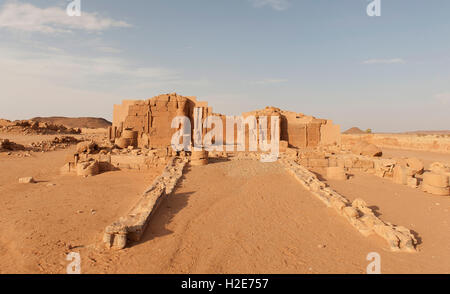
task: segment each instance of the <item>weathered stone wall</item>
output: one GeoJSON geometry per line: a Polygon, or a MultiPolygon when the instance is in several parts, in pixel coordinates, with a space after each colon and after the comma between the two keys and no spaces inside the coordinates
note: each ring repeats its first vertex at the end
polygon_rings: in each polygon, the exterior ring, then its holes
{"type": "Polygon", "coordinates": [[[194,108],[199,107],[203,109],[203,117],[206,117],[211,111],[206,102],[198,102],[195,97],[184,97],[174,93],[170,94],[160,95],[144,101],[134,101],[128,100],[124,101],[122,105],[115,105],[113,123],[109,136],[111,140],[119,138],[124,130],[132,130],[138,132],[138,139],[137,145],[141,147],[159,148],[170,146],[173,134],[177,131],[171,127],[172,120],[177,116],[184,116],[189,117],[193,127],[193,114],[194,108]]]}
{"type": "Polygon", "coordinates": [[[129,241],[139,241],[141,238],[152,216],[164,198],[171,194],[174,190],[177,183],[183,175],[183,171],[186,161],[179,158],[172,158],[166,167],[161,176],[154,180],[153,184],[146,190],[136,205],[131,209],[129,213],[118,220],[106,228],[103,238],[103,241],[108,248],[121,249],[125,248],[129,241]]]}
{"type": "MultiPolygon", "coordinates": [[[[114,105],[114,112],[113,125],[108,133],[111,140],[121,137],[123,130],[132,130],[138,132],[138,147],[160,148],[169,146],[173,135],[177,130],[171,128],[171,122],[175,116],[185,116],[190,118],[192,130],[194,126],[194,108],[201,108],[203,122],[207,117],[213,113],[207,102],[198,102],[195,97],[185,97],[175,94],[165,94],[144,101],[130,100],[125,100],[122,105],[114,105]]],[[[329,121],[308,116],[298,113],[283,111],[274,107],[267,107],[264,109],[245,113],[241,116],[245,118],[251,115],[255,116],[259,125],[261,116],[267,116],[267,138],[269,144],[271,137],[271,116],[278,116],[280,123],[280,140],[287,141],[291,147],[302,148],[314,148],[320,145],[340,145],[340,128],[329,121]]],[[[238,141],[237,128],[234,129],[234,142],[227,142],[226,137],[227,131],[225,115],[214,114],[220,116],[223,123],[223,143],[235,145],[238,141]]],[[[249,127],[245,124],[245,148],[249,151],[249,127]]],[[[210,129],[205,129],[201,132],[205,135],[210,129]]]]}
{"type": "Polygon", "coordinates": [[[288,159],[283,159],[281,162],[284,166],[300,183],[304,188],[308,190],[328,207],[334,208],[336,212],[347,219],[350,224],[356,228],[359,232],[365,236],[376,234],[383,238],[388,242],[391,251],[416,252],[417,241],[411,231],[404,227],[390,224],[379,219],[363,200],[357,199],[351,202],[343,196],[338,193],[319,180],[317,176],[304,167],[293,161],[288,159]]]}

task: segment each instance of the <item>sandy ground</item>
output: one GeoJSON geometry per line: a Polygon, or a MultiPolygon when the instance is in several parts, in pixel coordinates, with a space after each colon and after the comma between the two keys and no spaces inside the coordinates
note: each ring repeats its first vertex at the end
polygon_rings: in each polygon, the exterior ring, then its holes
{"type": "MultiPolygon", "coordinates": [[[[0,154],[0,269],[0,273],[64,273],[68,263],[65,259],[68,252],[86,252],[85,261],[96,265],[95,259],[90,259],[91,251],[101,261],[102,251],[99,242],[105,227],[127,212],[154,178],[161,173],[162,169],[149,172],[141,172],[125,171],[105,173],[91,178],[59,175],[59,169],[64,163],[65,156],[69,150],[44,153],[34,153],[32,158],[17,158],[0,154]],[[18,184],[19,177],[33,176],[38,182],[37,184],[18,184]]],[[[100,272],[107,268],[109,260],[105,259],[96,269],[100,272]]]]}
{"type": "MultiPolygon", "coordinates": [[[[419,191],[415,191],[414,204],[407,210],[401,210],[405,203],[401,200],[384,214],[382,206],[389,206],[389,202],[377,201],[384,219],[411,227],[416,231],[421,242],[419,253],[395,253],[388,251],[385,241],[375,236],[366,238],[361,235],[331,209],[327,208],[304,189],[277,164],[264,164],[252,161],[213,163],[205,167],[193,167],[187,174],[177,192],[166,201],[153,218],[144,238],[141,242],[119,253],[114,273],[352,273],[365,273],[368,262],[365,257],[371,252],[378,252],[382,259],[382,273],[450,273],[448,213],[449,198],[436,200],[419,191]],[[420,207],[417,213],[413,212],[420,207]]],[[[344,182],[352,193],[348,193],[350,199],[365,192],[379,190],[377,178],[369,178],[367,182],[368,187],[352,186],[352,182],[344,182]]],[[[386,195],[408,195],[409,190],[405,191],[393,184],[386,183],[386,195]]],[[[365,179],[362,175],[354,178],[353,182],[365,179]]],[[[410,198],[402,200],[411,203],[410,198]]]]}
{"type": "Polygon", "coordinates": [[[423,161],[427,168],[431,163],[436,162],[441,162],[446,163],[450,165],[450,153],[444,153],[424,151],[405,150],[399,149],[386,148],[382,147],[383,154],[383,158],[393,158],[410,157],[414,157],[418,158],[423,161]]]}
{"type": "Polygon", "coordinates": [[[407,227],[412,230],[419,242],[419,252],[415,254],[389,254],[394,264],[382,267],[386,273],[450,273],[450,197],[435,196],[403,185],[394,184],[391,180],[379,178],[373,175],[362,173],[355,173],[354,177],[347,181],[328,181],[327,183],[335,190],[351,200],[358,198],[365,200],[368,205],[377,212],[382,220],[407,227]]]}
{"type": "Polygon", "coordinates": [[[115,253],[116,258],[115,270],[109,273],[348,273],[364,273],[367,265],[365,258],[369,252],[376,250],[383,251],[384,241],[377,237],[364,238],[332,210],[327,208],[299,185],[278,163],[266,164],[253,161],[232,161],[211,164],[203,167],[192,167],[187,173],[177,192],[164,202],[152,219],[142,241],[123,251],[115,253]]]}
{"type": "Polygon", "coordinates": [[[108,251],[102,246],[101,239],[104,228],[129,210],[156,176],[161,173],[162,168],[147,172],[123,171],[106,173],[88,178],[59,175],[59,169],[64,163],[65,156],[70,150],[34,154],[28,158],[19,158],[0,154],[0,273],[65,273],[68,263],[65,256],[70,252],[79,252],[82,258],[81,273],[365,273],[368,263],[366,256],[371,252],[378,252],[381,256],[382,273],[450,273],[450,198],[438,197],[370,175],[356,174],[354,178],[346,182],[330,181],[332,187],[351,200],[360,197],[376,209],[382,219],[414,230],[421,244],[418,253],[395,253],[388,251],[385,241],[376,236],[364,237],[331,209],[326,207],[300,185],[277,163],[270,164],[244,160],[213,163],[203,167],[190,167],[173,195],[163,202],[151,221],[142,240],[121,251],[108,251]],[[18,177],[34,176],[38,184],[24,185],[18,183],[18,177]]]}

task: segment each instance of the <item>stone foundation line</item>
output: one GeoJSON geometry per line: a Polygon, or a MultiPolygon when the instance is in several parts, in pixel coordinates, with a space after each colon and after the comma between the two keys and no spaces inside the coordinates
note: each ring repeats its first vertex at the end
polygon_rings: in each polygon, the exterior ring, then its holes
{"type": "Polygon", "coordinates": [[[140,240],[148,224],[150,218],[164,199],[173,192],[177,183],[182,176],[186,161],[178,157],[174,157],[169,162],[160,176],[154,180],[153,184],[145,191],[142,197],[126,216],[122,217],[117,221],[106,228],[103,238],[106,247],[120,250],[125,248],[128,240],[136,241],[140,240]]]}
{"type": "Polygon", "coordinates": [[[305,189],[309,190],[312,194],[318,198],[329,207],[333,207],[339,214],[347,219],[359,232],[365,236],[376,234],[385,239],[388,243],[391,251],[412,252],[416,252],[417,241],[411,232],[407,228],[390,224],[379,219],[362,199],[355,199],[352,203],[344,197],[327,186],[317,178],[314,174],[304,167],[294,161],[286,159],[279,160],[285,168],[300,182],[305,189]]]}

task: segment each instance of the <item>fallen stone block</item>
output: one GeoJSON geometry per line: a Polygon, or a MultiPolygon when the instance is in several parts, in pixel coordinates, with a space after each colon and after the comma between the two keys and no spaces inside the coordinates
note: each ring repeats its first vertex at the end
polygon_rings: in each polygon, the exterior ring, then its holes
{"type": "Polygon", "coordinates": [[[393,182],[397,184],[407,185],[407,179],[413,175],[413,171],[410,169],[406,167],[403,167],[399,165],[396,165],[393,170],[393,182]]]}
{"type": "Polygon", "coordinates": [[[344,210],[343,211],[344,215],[345,215],[350,218],[357,218],[359,217],[359,213],[358,210],[352,207],[346,207],[342,209],[344,210]]]}
{"type": "Polygon", "coordinates": [[[308,167],[316,168],[320,168],[327,167],[329,166],[328,159],[324,158],[325,159],[317,159],[311,158],[309,159],[308,160],[308,167]]]}
{"type": "Polygon", "coordinates": [[[329,167],[327,168],[326,169],[326,175],[327,179],[332,180],[347,180],[347,175],[344,168],[340,167],[329,167]]]}
{"type": "Polygon", "coordinates": [[[280,139],[279,146],[279,151],[282,152],[286,152],[286,149],[287,151],[289,145],[288,142],[289,141],[281,140],[280,139]]]}
{"type": "Polygon", "coordinates": [[[287,156],[295,158],[296,156],[297,158],[298,152],[296,149],[292,148],[286,148],[285,152],[287,156]]]}
{"type": "Polygon", "coordinates": [[[428,172],[423,175],[423,183],[428,185],[431,186],[441,188],[445,188],[449,186],[449,176],[448,176],[444,174],[440,174],[429,172],[428,172]]]}
{"type": "Polygon", "coordinates": [[[369,144],[368,142],[362,141],[356,144],[352,147],[351,152],[357,155],[360,155],[372,157],[381,157],[382,155],[382,151],[380,148],[373,144],[369,144]]]}
{"type": "Polygon", "coordinates": [[[85,176],[85,177],[89,176],[93,176],[98,175],[100,170],[99,167],[99,162],[95,160],[91,160],[93,161],[90,161],[78,163],[77,168],[77,175],[80,176],[85,176]]]}
{"type": "Polygon", "coordinates": [[[35,181],[33,177],[23,177],[25,178],[20,178],[19,181],[19,183],[26,184],[35,183],[35,181]]]}
{"type": "Polygon", "coordinates": [[[408,177],[407,180],[407,186],[411,187],[412,188],[417,188],[418,186],[418,179],[413,177],[408,177]]]}
{"type": "Polygon", "coordinates": [[[200,166],[207,165],[208,163],[208,152],[204,150],[202,151],[192,151],[191,160],[190,164],[193,166],[200,166]]]}
{"type": "Polygon", "coordinates": [[[78,143],[76,147],[77,153],[87,153],[89,154],[98,149],[98,145],[95,142],[91,141],[84,141],[86,142],[82,142],[78,143]]]}
{"type": "Polygon", "coordinates": [[[450,187],[436,187],[429,185],[423,182],[421,186],[423,191],[434,195],[441,196],[449,196],[450,194],[450,187]]]}
{"type": "Polygon", "coordinates": [[[118,138],[115,140],[115,144],[118,148],[122,149],[125,149],[132,145],[132,139],[128,138],[118,138]]]}
{"type": "Polygon", "coordinates": [[[406,161],[406,166],[411,169],[413,173],[419,175],[423,173],[424,169],[424,165],[422,161],[416,158],[407,158],[406,161]]]}
{"type": "Polygon", "coordinates": [[[440,162],[435,162],[431,164],[429,170],[434,173],[439,174],[446,174],[450,172],[450,167],[440,162]]]}

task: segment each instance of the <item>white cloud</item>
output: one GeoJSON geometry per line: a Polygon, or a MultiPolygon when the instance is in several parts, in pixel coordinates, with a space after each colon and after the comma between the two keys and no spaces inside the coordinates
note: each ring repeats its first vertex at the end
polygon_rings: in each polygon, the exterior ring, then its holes
{"type": "Polygon", "coordinates": [[[15,2],[4,4],[0,11],[0,28],[5,28],[9,29],[29,32],[52,33],[68,33],[74,30],[82,30],[90,32],[99,32],[114,27],[130,27],[131,25],[123,21],[119,21],[108,18],[102,17],[95,13],[82,12],[82,16],[75,16],[71,17],[67,15],[66,10],[59,7],[40,8],[33,5],[15,2]]]}
{"type": "Polygon", "coordinates": [[[274,9],[279,11],[286,10],[290,5],[289,1],[287,0],[250,0],[253,4],[256,7],[260,7],[269,6],[274,9]]]}
{"type": "Polygon", "coordinates": [[[403,64],[406,62],[401,58],[393,58],[391,59],[370,59],[363,61],[363,64],[403,64]]]}
{"type": "Polygon", "coordinates": [[[436,100],[440,102],[442,104],[446,105],[450,105],[450,92],[444,92],[446,93],[442,93],[435,95],[436,100]]]}
{"type": "Polygon", "coordinates": [[[188,90],[193,87],[203,87],[209,84],[208,79],[186,79],[180,71],[173,69],[138,65],[134,62],[114,56],[110,57],[80,56],[57,50],[52,51],[11,48],[0,47],[0,79],[2,83],[0,97],[0,117],[16,119],[42,115],[42,116],[59,114],[72,116],[81,115],[97,115],[110,117],[112,103],[118,103],[123,99],[141,99],[162,93],[188,90]]]}
{"type": "Polygon", "coordinates": [[[0,67],[6,71],[20,75],[38,77],[42,79],[68,81],[78,78],[90,80],[98,78],[104,78],[119,77],[122,79],[142,79],[165,80],[173,80],[178,78],[178,73],[174,71],[162,68],[144,67],[138,67],[122,59],[113,57],[81,57],[62,52],[39,53],[23,52],[13,52],[10,50],[0,49],[0,67]]]}

